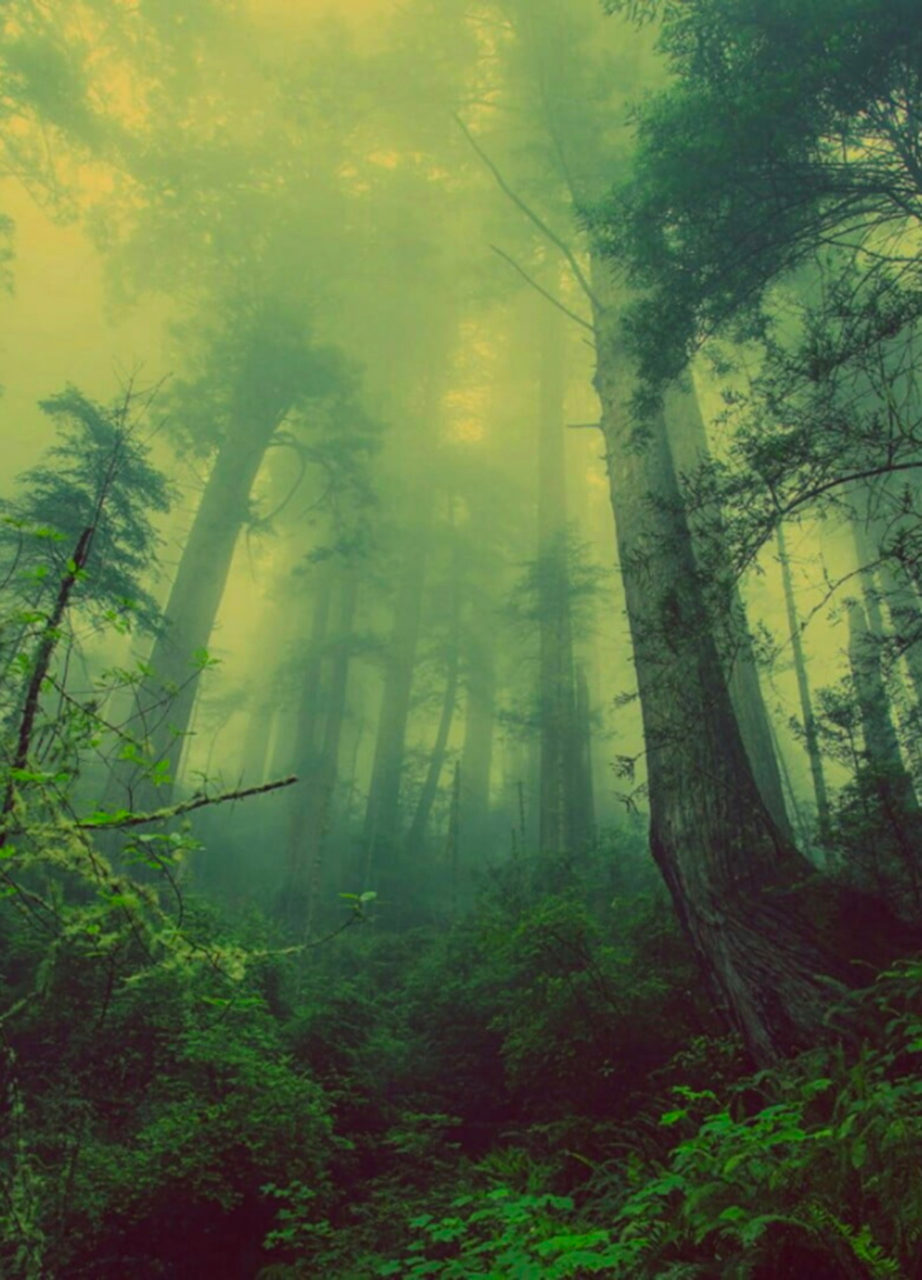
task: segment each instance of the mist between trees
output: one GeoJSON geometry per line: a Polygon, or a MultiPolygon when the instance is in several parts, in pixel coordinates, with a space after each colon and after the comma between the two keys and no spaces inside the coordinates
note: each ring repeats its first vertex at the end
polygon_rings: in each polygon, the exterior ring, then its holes
{"type": "Polygon", "coordinates": [[[4,745],[0,783],[0,1270],[15,1276],[913,1276],[921,1274],[922,949],[922,403],[919,386],[922,14],[911,0],[649,0],[363,0],[334,10],[256,0],[9,0],[0,14],[3,274],[0,693],[4,745]]]}

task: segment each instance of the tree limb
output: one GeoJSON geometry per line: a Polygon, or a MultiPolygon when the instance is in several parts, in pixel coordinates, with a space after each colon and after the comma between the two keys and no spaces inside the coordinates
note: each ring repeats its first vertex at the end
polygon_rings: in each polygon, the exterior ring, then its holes
{"type": "Polygon", "coordinates": [[[199,808],[247,798],[287,787],[299,781],[296,775],[291,775],[281,779],[268,782],[257,786],[234,790],[211,796],[205,795],[194,796],[189,800],[145,814],[128,814],[123,818],[114,820],[108,815],[96,818],[92,817],[78,821],[76,825],[81,829],[121,829],[176,817],[199,808]]]}
{"type": "Polygon", "coordinates": [[[582,327],[594,334],[594,329],[593,325],[573,311],[537,282],[507,253],[495,245],[490,245],[491,250],[503,259],[532,287],[566,315],[582,327]]]}
{"type": "Polygon", "coordinates": [[[497,167],[481,147],[459,116],[455,114],[454,119],[475,152],[491,173],[503,192],[556,247],[562,252],[582,289],[595,308],[603,310],[601,303],[594,293],[586,276],[568,245],[509,185],[497,167]]]}

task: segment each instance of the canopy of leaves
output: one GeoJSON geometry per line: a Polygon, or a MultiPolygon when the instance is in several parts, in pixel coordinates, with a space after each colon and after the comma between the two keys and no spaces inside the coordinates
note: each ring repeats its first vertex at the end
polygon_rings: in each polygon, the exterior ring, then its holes
{"type": "Polygon", "coordinates": [[[632,178],[595,212],[596,229],[611,252],[626,257],[637,282],[648,291],[634,315],[634,334],[649,383],[657,387],[677,375],[700,337],[733,316],[753,310],[768,282],[822,245],[863,242],[914,270],[913,239],[922,220],[922,171],[918,131],[922,73],[922,10],[910,0],[694,0],[665,6],[659,43],[676,77],[673,86],[639,106],[637,121],[638,149],[632,178]]]}

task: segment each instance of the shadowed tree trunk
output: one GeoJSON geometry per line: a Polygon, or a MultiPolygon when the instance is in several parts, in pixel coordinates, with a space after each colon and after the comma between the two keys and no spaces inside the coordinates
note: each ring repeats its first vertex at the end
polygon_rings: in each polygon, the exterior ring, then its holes
{"type": "Polygon", "coordinates": [[[579,840],[582,845],[592,844],[596,834],[595,800],[592,761],[592,714],[588,681],[584,667],[580,664],[576,670],[575,693],[575,713],[574,717],[575,739],[572,759],[574,766],[573,792],[576,815],[580,823],[579,840]]]}
{"type": "Polygon", "coordinates": [[[922,902],[922,819],[911,779],[903,763],[880,665],[880,638],[869,629],[864,610],[856,600],[849,603],[849,657],[861,719],[864,749],[863,783],[869,787],[880,819],[881,831],[872,831],[863,843],[858,870],[860,881],[874,887],[895,913],[906,919],[919,919],[922,902]]]}
{"type": "MultiPolygon", "coordinates": [[[[743,601],[728,558],[722,513],[711,503],[706,503],[689,518],[698,567],[703,572],[713,599],[712,622],[728,675],[731,700],[759,790],[776,823],[786,834],[791,835],[781,776],[769,717],[766,709],[743,601]]],[[[710,461],[710,450],[698,399],[689,376],[666,396],[666,421],[670,448],[678,474],[692,476],[710,461]]]]}
{"type": "Polygon", "coordinates": [[[414,667],[420,627],[428,545],[428,525],[427,521],[408,541],[402,572],[394,604],[393,625],[386,661],[383,692],[377,726],[373,763],[365,816],[363,842],[365,853],[364,882],[368,883],[373,870],[378,880],[395,872],[395,867],[386,865],[396,857],[399,841],[399,805],[414,667]]]}
{"type": "Polygon", "coordinates": [[[833,984],[852,985],[866,977],[852,961],[880,964],[908,951],[919,939],[872,898],[818,876],[773,819],[759,793],[734,714],[721,661],[698,580],[689,527],[683,511],[661,411],[648,417],[638,438],[630,406],[635,384],[609,264],[596,260],[593,275],[597,361],[596,384],[601,403],[612,501],[647,747],[652,849],[681,919],[716,989],[753,1055],[762,1062],[815,1043],[823,1031],[833,984]]]}
{"type": "Polygon", "coordinates": [[[331,562],[320,565],[313,595],[311,627],[302,671],[294,721],[294,740],[275,752],[275,762],[285,773],[293,771],[300,781],[289,797],[289,827],[286,854],[286,874],[278,905],[280,916],[293,924],[304,920],[307,898],[305,815],[313,810],[316,804],[316,784],[323,760],[323,738],[329,695],[329,681],[324,678],[330,653],[330,620],[335,584],[335,571],[331,562]]]}
{"type": "Polygon", "coordinates": [[[439,721],[425,776],[406,841],[407,852],[412,857],[422,850],[431,811],[437,792],[447,753],[447,747],[457,701],[460,659],[460,566],[457,553],[453,557],[452,605],[445,665],[445,686],[439,721]]]}
{"type": "Polygon", "coordinates": [[[564,335],[559,315],[542,302],[538,317],[541,328],[539,402],[538,584],[540,781],[539,786],[539,847],[546,852],[577,852],[586,845],[586,826],[581,809],[574,751],[577,742],[572,623],[566,518],[566,474],[564,404],[566,384],[564,335]]]}
{"type": "MultiPolygon", "coordinates": [[[[887,550],[888,534],[887,521],[869,511],[865,517],[853,519],[852,526],[859,564],[863,567],[863,578],[868,607],[879,612],[881,600],[885,602],[892,626],[894,648],[903,657],[917,704],[922,705],[922,603],[903,567],[887,550]]],[[[871,628],[883,631],[882,625],[877,629],[871,616],[871,628]]]]}
{"type": "Polygon", "coordinates": [[[320,891],[324,862],[333,812],[333,802],[339,771],[340,746],[346,711],[349,670],[352,653],[352,635],[357,600],[358,580],[354,567],[345,571],[340,584],[340,606],[330,658],[331,665],[326,713],[318,763],[302,792],[300,812],[292,816],[291,864],[294,884],[300,881],[307,862],[306,905],[304,920],[304,935],[309,936],[313,929],[320,891]]]}
{"type": "Polygon", "coordinates": [[[328,641],[332,603],[336,578],[333,565],[328,562],[318,567],[309,602],[310,630],[293,707],[293,715],[287,724],[282,716],[273,756],[273,771],[282,774],[294,772],[301,776],[311,770],[317,758],[322,727],[322,715],[325,691],[324,670],[328,641]]]}
{"type": "Polygon", "coordinates": [[[466,865],[484,861],[482,854],[488,823],[495,709],[495,666],[492,646],[482,632],[475,629],[477,624],[475,619],[467,644],[467,668],[464,733],[460,766],[460,804],[461,814],[460,843],[466,865]]]}

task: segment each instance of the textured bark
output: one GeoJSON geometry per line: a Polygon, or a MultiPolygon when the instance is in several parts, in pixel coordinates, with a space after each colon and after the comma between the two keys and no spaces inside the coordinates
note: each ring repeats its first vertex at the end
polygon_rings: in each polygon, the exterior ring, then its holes
{"type": "Polygon", "coordinates": [[[801,711],[805,743],[811,774],[817,811],[817,829],[820,846],[829,847],[831,822],[828,794],[813,707],[807,666],[802,644],[800,623],[798,618],[788,555],[782,526],[779,524],[776,533],[776,543],[786,608],[791,649],[801,711]]]}
{"type": "MultiPolygon", "coordinates": [[[[792,836],[772,730],[763,696],[745,608],[736,580],[730,570],[722,514],[712,503],[705,503],[690,519],[696,562],[706,580],[711,601],[711,620],[728,676],[730,697],[759,790],[777,825],[787,834],[792,836]]],[[[666,422],[670,448],[678,474],[692,476],[711,460],[707,435],[694,388],[689,377],[666,395],[666,422]]]]}
{"type": "Polygon", "coordinates": [[[856,600],[849,604],[849,657],[861,719],[864,744],[864,780],[875,797],[882,830],[869,833],[859,856],[859,881],[878,892],[895,913],[908,920],[919,919],[922,912],[922,817],[910,777],[904,765],[890,711],[889,700],[881,671],[879,638],[869,630],[864,610],[856,600]]]}
{"type": "Polygon", "coordinates": [[[633,390],[632,366],[626,351],[613,284],[606,264],[596,262],[594,272],[597,373],[611,492],[647,747],[652,849],[682,921],[714,985],[754,1056],[762,1062],[814,1043],[822,1033],[833,984],[850,985],[866,977],[852,961],[886,963],[919,940],[873,899],[822,879],[774,822],[757,788],[732,707],[724,672],[697,576],[690,531],[682,508],[662,414],[651,416],[638,440],[629,408],[633,390]]]}

